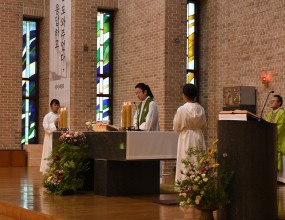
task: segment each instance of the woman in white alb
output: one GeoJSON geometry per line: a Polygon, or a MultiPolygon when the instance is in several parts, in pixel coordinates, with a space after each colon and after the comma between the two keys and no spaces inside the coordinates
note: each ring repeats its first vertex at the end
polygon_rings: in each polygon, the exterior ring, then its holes
{"type": "MultiPolygon", "coordinates": [[[[199,104],[195,100],[197,96],[198,92],[197,88],[192,84],[186,84],[183,88],[183,92],[182,96],[185,104],[178,108],[173,121],[173,130],[179,134],[178,143],[177,153],[176,170],[175,181],[179,180],[183,178],[183,174],[180,172],[184,170],[184,166],[181,161],[182,160],[189,156],[187,156],[186,152],[189,148],[194,147],[201,147],[205,150],[205,144],[203,132],[207,125],[205,113],[204,108],[199,104]]],[[[197,159],[193,157],[192,159],[194,163],[197,159]]]]}
{"type": "Polygon", "coordinates": [[[160,131],[158,115],[158,110],[156,102],[154,101],[154,97],[151,91],[149,86],[143,83],[138,83],[135,87],[135,93],[140,101],[142,102],[138,105],[138,108],[135,114],[133,119],[134,125],[135,128],[139,128],[140,130],[149,131],[160,131]]]}
{"type": "Polygon", "coordinates": [[[58,110],[59,112],[60,105],[59,101],[57,99],[53,99],[50,103],[51,112],[50,112],[47,114],[45,116],[43,120],[43,126],[45,134],[44,138],[42,156],[40,168],[40,171],[44,174],[45,174],[48,168],[48,160],[45,160],[51,155],[52,149],[52,133],[57,130],[57,128],[59,121],[58,110]]]}

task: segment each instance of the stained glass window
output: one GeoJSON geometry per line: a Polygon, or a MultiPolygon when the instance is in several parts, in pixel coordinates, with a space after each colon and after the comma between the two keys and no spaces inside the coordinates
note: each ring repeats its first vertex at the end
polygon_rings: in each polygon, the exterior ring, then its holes
{"type": "Polygon", "coordinates": [[[111,107],[110,99],[111,93],[111,79],[112,75],[111,56],[111,48],[112,44],[111,43],[112,15],[110,12],[102,11],[97,12],[97,81],[97,94],[96,117],[96,121],[107,121],[111,122],[111,115],[110,111],[111,107]]]}
{"type": "Polygon", "coordinates": [[[197,35],[197,27],[195,23],[196,11],[196,5],[195,1],[190,1],[188,0],[187,5],[187,42],[186,59],[187,59],[186,63],[187,67],[187,71],[186,82],[195,84],[196,82],[197,64],[197,60],[195,44],[195,39],[197,35]]]}
{"type": "Polygon", "coordinates": [[[37,36],[36,38],[37,32],[37,23],[34,21],[29,21],[25,20],[27,21],[23,21],[23,35],[22,58],[22,135],[21,144],[31,144],[36,143],[37,139],[37,133],[36,135],[37,127],[37,117],[36,119],[37,111],[37,94],[36,90],[37,74],[37,36]]]}

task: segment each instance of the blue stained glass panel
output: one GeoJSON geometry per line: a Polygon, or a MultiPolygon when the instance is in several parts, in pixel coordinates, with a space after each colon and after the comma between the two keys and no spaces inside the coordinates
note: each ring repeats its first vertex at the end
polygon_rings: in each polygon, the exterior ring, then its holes
{"type": "Polygon", "coordinates": [[[35,87],[36,85],[35,81],[23,80],[22,81],[22,96],[27,97],[35,97],[36,95],[35,87]]]}
{"type": "Polygon", "coordinates": [[[24,99],[22,102],[22,139],[21,143],[24,144],[30,144],[35,143],[36,131],[36,108],[35,101],[27,99],[24,99]]]}
{"type": "Polygon", "coordinates": [[[111,14],[107,12],[99,11],[97,14],[97,72],[97,76],[96,80],[97,84],[97,94],[96,117],[96,121],[110,121],[110,97],[111,93],[110,89],[111,73],[110,52],[111,44],[111,14]]]}
{"type": "Polygon", "coordinates": [[[97,116],[96,120],[99,121],[108,121],[110,120],[109,113],[109,97],[97,97],[96,116],[97,114],[96,118],[97,116]]]}
{"type": "Polygon", "coordinates": [[[109,94],[109,86],[110,88],[109,82],[109,78],[111,77],[97,77],[97,94],[109,94]]]}
{"type": "Polygon", "coordinates": [[[24,21],[23,24],[23,38],[22,57],[22,77],[25,78],[29,78],[34,76],[35,75],[36,67],[36,55],[37,57],[36,50],[36,22],[28,21],[24,21]]]}
{"type": "Polygon", "coordinates": [[[36,143],[36,125],[37,127],[36,118],[37,113],[36,104],[36,76],[37,44],[37,37],[36,39],[37,31],[37,23],[33,21],[23,21],[23,34],[22,57],[22,137],[21,144],[29,144],[36,143]]]}

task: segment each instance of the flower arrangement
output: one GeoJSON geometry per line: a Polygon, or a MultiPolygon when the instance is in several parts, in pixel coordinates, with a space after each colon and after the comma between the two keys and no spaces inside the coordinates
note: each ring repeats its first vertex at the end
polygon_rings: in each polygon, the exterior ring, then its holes
{"type": "Polygon", "coordinates": [[[67,131],[61,135],[59,139],[59,142],[75,146],[79,146],[86,145],[86,138],[84,134],[77,131],[73,132],[71,131],[67,131]]]}
{"type": "Polygon", "coordinates": [[[67,131],[61,135],[57,144],[53,148],[51,155],[48,159],[49,161],[49,168],[46,174],[44,175],[43,184],[46,189],[48,193],[56,195],[61,195],[68,191],[75,191],[83,187],[84,182],[84,178],[83,174],[88,168],[88,151],[87,153],[88,147],[86,143],[86,138],[84,133],[67,131]]]}
{"type": "Polygon", "coordinates": [[[201,149],[200,147],[190,148],[188,149],[187,154],[188,157],[182,160],[185,167],[185,171],[181,171],[184,177],[176,182],[175,189],[179,194],[179,199],[181,207],[182,206],[192,205],[196,206],[217,207],[230,203],[226,190],[233,176],[233,172],[224,170],[224,165],[225,161],[228,157],[227,153],[223,153],[219,159],[216,145],[218,141],[213,142],[213,146],[209,147],[205,150],[201,149]]]}

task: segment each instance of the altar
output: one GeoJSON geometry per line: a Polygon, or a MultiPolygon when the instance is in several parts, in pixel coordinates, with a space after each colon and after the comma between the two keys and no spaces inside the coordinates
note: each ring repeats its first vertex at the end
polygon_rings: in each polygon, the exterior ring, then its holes
{"type": "Polygon", "coordinates": [[[160,160],[176,159],[178,136],[175,132],[159,132],[129,131],[125,132],[107,131],[105,132],[83,132],[86,136],[89,148],[89,154],[91,158],[93,170],[91,174],[94,182],[93,187],[94,193],[105,196],[120,195],[131,195],[154,194],[160,194],[160,160]]]}

